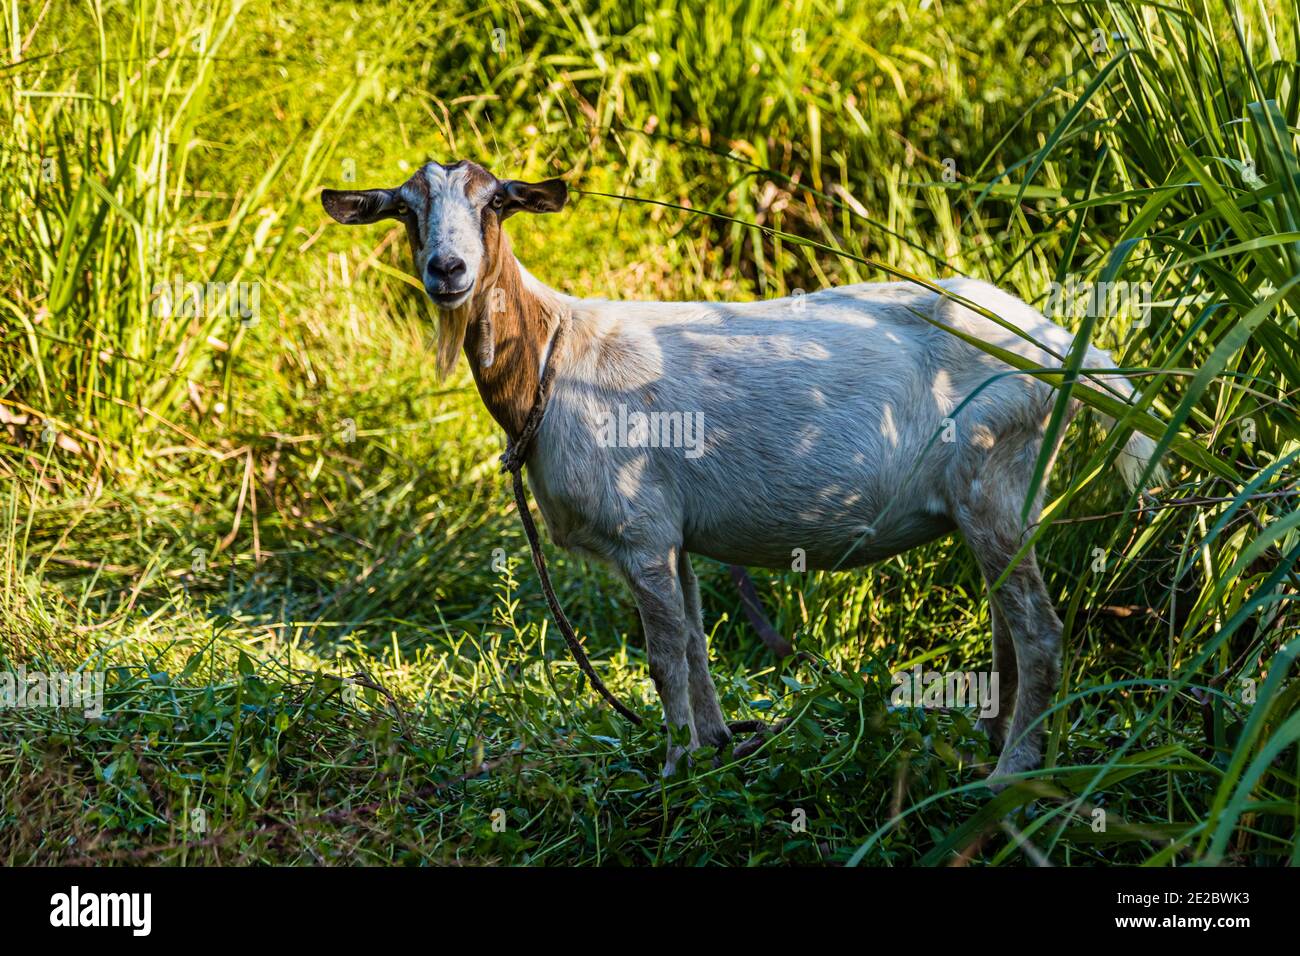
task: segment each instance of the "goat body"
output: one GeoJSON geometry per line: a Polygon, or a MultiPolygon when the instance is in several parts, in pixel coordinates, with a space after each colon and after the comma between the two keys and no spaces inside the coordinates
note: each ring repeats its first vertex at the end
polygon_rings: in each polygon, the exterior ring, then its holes
{"type": "MultiPolygon", "coordinates": [[[[800,297],[741,304],[568,301],[572,327],[554,360],[560,367],[528,476],[556,543],[621,565],[645,544],[672,545],[728,563],[788,569],[802,556],[813,569],[845,569],[889,557],[954,530],[953,510],[963,457],[972,442],[1038,430],[1051,411],[1054,391],[1028,375],[1000,376],[1008,367],[923,319],[922,313],[1053,366],[1057,362],[1016,335],[928,290],[904,282],[848,286],[800,297]],[[614,409],[623,417],[679,414],[702,423],[702,453],[690,458],[680,448],[608,446],[599,435],[614,409]]],[[[982,283],[959,281],[944,286],[1012,321],[1068,350],[1069,336],[1023,303],[982,283]]]]}
{"type": "MultiPolygon", "coordinates": [[[[671,716],[692,718],[693,741],[720,742],[726,735],[709,677],[689,552],[740,565],[841,570],[878,561],[959,529],[975,549],[990,586],[1003,574],[1023,542],[1023,504],[1032,496],[1031,522],[1037,519],[1041,490],[1030,486],[1056,393],[1049,385],[986,354],[942,325],[1053,368],[1061,361],[1019,334],[934,291],[905,282],[847,286],[801,297],[742,304],[605,302],[560,298],[569,325],[550,361],[558,363],[550,403],[529,464],[529,481],[551,534],[558,545],[611,562],[625,573],[642,607],[656,680],[671,716]],[[691,457],[681,448],[652,447],[643,435],[611,445],[602,433],[616,408],[621,421],[657,415],[692,417],[701,424],[702,447],[691,457]],[[668,704],[673,693],[691,706],[668,704]]],[[[1012,710],[1022,717],[1016,753],[1000,762],[1002,775],[1026,769],[1039,761],[1041,728],[1034,725],[1056,688],[1060,627],[1030,553],[994,597],[995,668],[1018,671],[1002,675],[1006,711],[986,725],[995,738],[1005,738],[1012,710]]],[[[998,316],[1059,356],[1068,352],[1074,337],[1018,299],[986,283],[956,279],[938,285],[998,316]]],[[[1150,440],[1135,435],[1124,453],[1130,473],[1150,454],[1150,440]]],[[[1109,355],[1090,348],[1086,368],[1111,368],[1109,355]]],[[[1132,388],[1114,373],[1105,380],[1126,395],[1132,388]]]]}

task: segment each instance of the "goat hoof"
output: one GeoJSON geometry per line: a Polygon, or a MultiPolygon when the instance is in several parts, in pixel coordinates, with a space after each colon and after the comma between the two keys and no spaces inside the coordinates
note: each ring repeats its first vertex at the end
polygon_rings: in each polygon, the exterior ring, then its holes
{"type": "Polygon", "coordinates": [[[662,770],[662,777],[666,779],[671,777],[676,773],[682,758],[686,752],[682,747],[670,747],[662,770]]]}
{"type": "Polygon", "coordinates": [[[1041,764],[1041,755],[1028,749],[1019,748],[1014,751],[1004,751],[990,776],[986,779],[986,784],[995,794],[1020,781],[1014,779],[1019,774],[1039,768],[1041,764]]]}

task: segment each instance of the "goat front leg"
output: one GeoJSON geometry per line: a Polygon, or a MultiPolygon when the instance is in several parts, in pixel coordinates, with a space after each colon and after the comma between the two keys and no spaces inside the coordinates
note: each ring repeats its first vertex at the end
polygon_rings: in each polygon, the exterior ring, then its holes
{"type": "Polygon", "coordinates": [[[686,624],[688,631],[687,652],[691,706],[699,739],[703,744],[718,747],[725,745],[732,735],[720,708],[716,688],[710,674],[707,638],[703,625],[702,608],[697,580],[687,553],[683,549],[679,558],[679,576],[683,595],[686,624]]]}
{"type": "Polygon", "coordinates": [[[623,570],[633,592],[642,619],[651,675],[661,699],[669,735],[664,775],[672,775],[684,751],[673,739],[674,732],[685,726],[689,732],[689,748],[699,747],[699,738],[693,716],[690,692],[690,671],[687,654],[688,632],[683,596],[678,574],[676,548],[671,553],[651,560],[638,561],[623,570]]]}

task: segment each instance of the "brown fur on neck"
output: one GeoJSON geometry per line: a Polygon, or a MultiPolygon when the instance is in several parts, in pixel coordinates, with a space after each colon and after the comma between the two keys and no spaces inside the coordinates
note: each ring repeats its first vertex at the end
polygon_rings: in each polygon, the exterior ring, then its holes
{"type": "Polygon", "coordinates": [[[480,284],[467,309],[463,348],[482,399],[489,412],[512,440],[519,435],[537,397],[541,356],[560,317],[561,304],[549,295],[527,288],[505,233],[498,226],[486,246],[491,250],[480,284]],[[491,337],[490,352],[485,338],[491,337]]]}

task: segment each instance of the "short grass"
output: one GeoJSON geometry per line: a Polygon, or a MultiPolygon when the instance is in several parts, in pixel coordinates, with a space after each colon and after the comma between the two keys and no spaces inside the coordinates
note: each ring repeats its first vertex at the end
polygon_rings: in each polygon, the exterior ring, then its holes
{"type": "MultiPolygon", "coordinates": [[[[105,672],[105,715],[46,708],[0,709],[0,861],[15,863],[237,863],[1081,865],[1296,862],[1300,720],[1295,679],[1300,262],[1296,5],[1113,2],[1083,4],[752,2],[372,3],[11,0],[4,17],[0,121],[0,654],[9,670],[105,672]],[[981,783],[991,759],[969,713],[890,709],[891,674],[915,665],[964,671],[987,667],[989,621],[977,570],[957,542],[936,543],[856,575],[755,572],[767,612],[807,657],[777,664],[753,636],[723,567],[701,566],[718,686],[731,717],[794,718],[789,730],[746,759],[706,752],[665,782],[659,733],[632,729],[596,701],[548,624],[507,487],[495,470],[502,444],[463,370],[445,383],[431,377],[431,313],[405,277],[405,245],[396,231],[330,229],[315,197],[319,185],[392,183],[426,158],[466,157],[513,175],[565,175],[582,191],[564,215],[510,223],[521,260],[564,291],[619,298],[755,298],[902,273],[990,278],[1045,308],[1053,280],[1150,282],[1153,314],[1064,318],[1114,351],[1145,396],[1113,437],[1082,416],[1070,428],[1037,548],[1067,627],[1065,673],[1046,770],[995,798],[981,783]],[[1159,436],[1172,477],[1146,507],[1120,493],[1107,463],[1130,428],[1159,436]],[[257,283],[255,323],[217,293],[197,315],[163,305],[175,283],[257,283]]],[[[648,716],[657,711],[633,604],[607,570],[550,550],[553,577],[606,682],[648,716]]]]}

